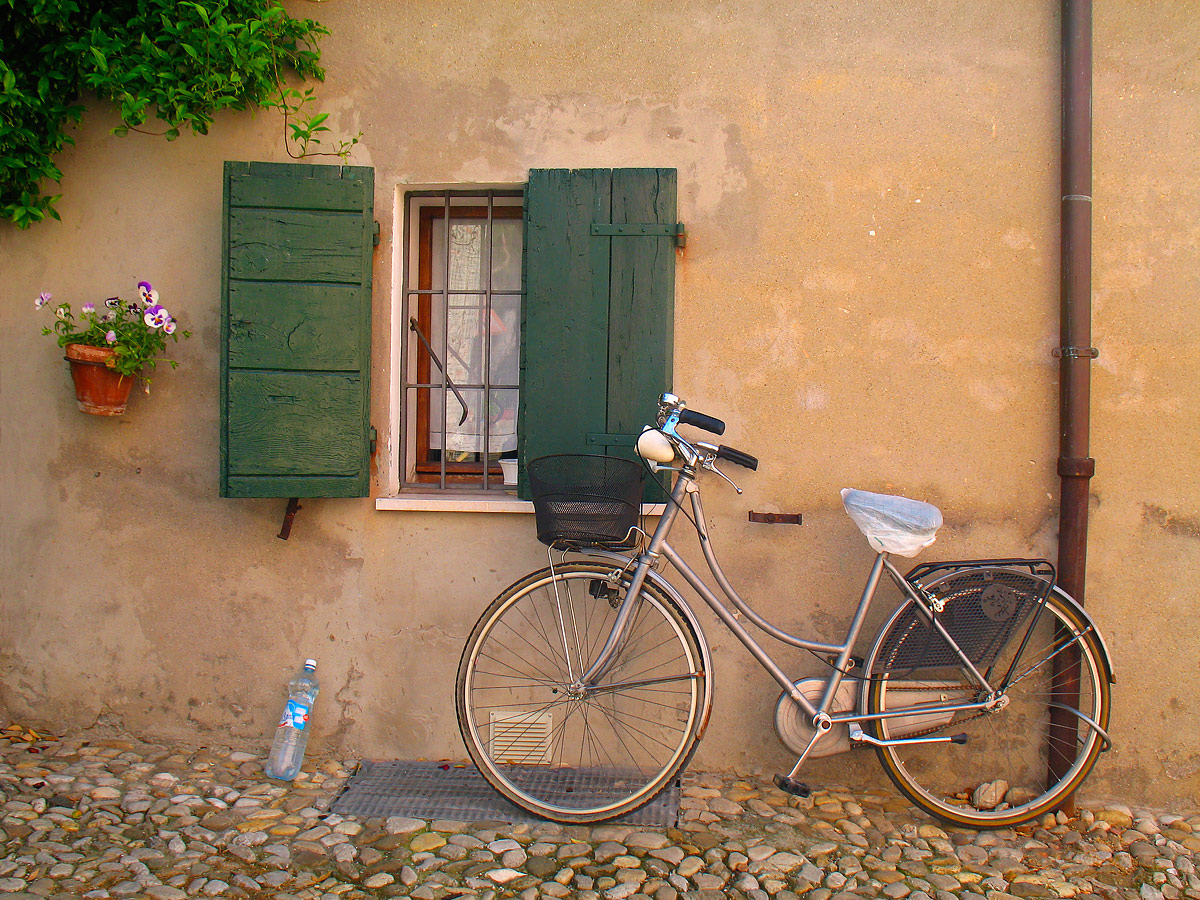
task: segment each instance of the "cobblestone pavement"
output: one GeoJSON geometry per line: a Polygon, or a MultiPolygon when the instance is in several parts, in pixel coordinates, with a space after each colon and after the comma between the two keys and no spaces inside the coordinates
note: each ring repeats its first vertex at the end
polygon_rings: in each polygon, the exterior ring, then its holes
{"type": "Polygon", "coordinates": [[[1007,900],[1011,897],[1140,898],[1200,898],[1200,816],[1153,813],[1113,805],[1055,817],[1015,830],[980,832],[943,828],[913,811],[896,795],[827,787],[805,802],[785,796],[760,778],[702,773],[685,776],[680,826],[666,829],[610,825],[591,828],[390,818],[346,819],[326,811],[353,763],[310,758],[296,783],[265,780],[260,757],[219,747],[185,749],[97,735],[50,739],[11,725],[0,733],[0,900],[49,897],[136,898],[246,897],[291,900],[408,896],[418,900],[576,897],[582,900],[717,900],[724,897],[835,900],[874,897],[915,900],[1007,900]]]}

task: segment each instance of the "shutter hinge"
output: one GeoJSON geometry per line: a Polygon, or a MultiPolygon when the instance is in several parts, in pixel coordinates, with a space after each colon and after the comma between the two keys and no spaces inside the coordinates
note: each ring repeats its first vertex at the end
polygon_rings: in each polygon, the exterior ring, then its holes
{"type": "Polygon", "coordinates": [[[380,224],[377,220],[373,222],[372,241],[372,246],[375,247],[379,246],[380,242],[380,224]]]}
{"type": "Polygon", "coordinates": [[[377,447],[377,429],[373,426],[369,426],[369,451],[371,455],[375,454],[377,447]]]}
{"type": "Polygon", "coordinates": [[[585,439],[587,444],[593,446],[635,446],[638,435],[633,434],[615,433],[587,433],[585,439]]]}
{"type": "Polygon", "coordinates": [[[669,223],[665,224],[647,223],[643,224],[631,223],[620,224],[604,223],[593,223],[590,232],[593,236],[632,236],[673,237],[676,247],[684,247],[686,243],[686,230],[683,223],[669,223]]]}

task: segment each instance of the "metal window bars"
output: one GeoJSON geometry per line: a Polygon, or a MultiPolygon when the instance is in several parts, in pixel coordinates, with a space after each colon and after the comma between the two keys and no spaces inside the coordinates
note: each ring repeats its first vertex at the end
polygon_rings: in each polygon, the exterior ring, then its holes
{"type": "Polygon", "coordinates": [[[493,298],[504,296],[521,297],[521,290],[498,289],[493,283],[496,208],[520,209],[522,189],[458,190],[407,191],[403,235],[406,265],[401,354],[401,408],[404,433],[400,448],[400,487],[433,486],[416,471],[421,463],[430,463],[417,452],[417,428],[428,428],[426,444],[431,444],[435,433],[439,439],[437,489],[447,490],[450,431],[448,424],[451,397],[463,407],[458,425],[465,423],[470,412],[466,394],[474,394],[483,402],[475,417],[482,423],[479,484],[467,483],[468,489],[496,490],[496,480],[490,469],[493,441],[493,425],[490,414],[494,391],[517,392],[519,384],[493,381],[491,322],[493,318],[493,298]],[[486,209],[481,265],[482,284],[477,289],[452,286],[452,227],[454,211],[472,207],[486,209]],[[472,369],[450,344],[451,296],[472,296],[482,299],[480,336],[482,356],[478,379],[458,383],[448,371],[456,360],[466,372],[472,369]],[[440,212],[445,234],[439,281],[423,288],[418,279],[420,248],[414,251],[412,230],[421,209],[438,208],[431,200],[441,200],[440,212]],[[429,299],[430,314],[439,318],[427,335],[418,324],[418,309],[423,297],[429,299]],[[429,424],[417,423],[417,399],[421,391],[428,391],[429,424]],[[428,380],[422,380],[415,363],[423,352],[430,363],[428,380]],[[434,410],[442,410],[436,432],[431,426],[434,410]]]}

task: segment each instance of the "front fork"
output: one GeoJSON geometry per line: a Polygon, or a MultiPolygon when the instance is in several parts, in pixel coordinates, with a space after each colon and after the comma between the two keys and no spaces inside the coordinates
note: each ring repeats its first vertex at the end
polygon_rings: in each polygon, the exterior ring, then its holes
{"type": "Polygon", "coordinates": [[[639,555],[637,565],[633,571],[625,596],[620,605],[615,622],[599,654],[586,671],[582,673],[570,687],[571,690],[585,691],[597,685],[612,663],[623,640],[626,630],[636,608],[637,601],[649,571],[659,558],[661,548],[682,506],[682,501],[695,475],[685,469],[676,480],[668,503],[646,550],[639,555]]]}

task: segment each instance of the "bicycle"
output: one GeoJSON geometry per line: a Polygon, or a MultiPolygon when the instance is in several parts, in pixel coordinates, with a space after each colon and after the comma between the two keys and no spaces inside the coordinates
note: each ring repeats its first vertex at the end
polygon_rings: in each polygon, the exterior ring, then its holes
{"type": "Polygon", "coordinates": [[[464,647],[456,682],[456,709],[466,749],[486,780],[506,799],[547,820],[588,824],[616,818],[651,801],[683,772],[708,724],[713,694],[709,646],[693,609],[660,570],[668,562],[782,688],[775,712],[775,731],[798,759],[790,772],[773,780],[785,792],[805,797],[810,789],[796,777],[807,759],[873,746],[886,773],[911,803],[944,822],[974,828],[1004,828],[1037,818],[1069,798],[1111,742],[1107,730],[1113,672],[1104,640],[1087,611],[1055,584],[1054,568],[1043,559],[988,559],[924,564],[903,575],[891,555],[913,556],[934,540],[942,515],[932,504],[860,491],[843,491],[843,503],[877,554],[847,632],[836,644],[793,635],[758,615],[733,588],[717,561],[706,525],[698,478],[709,471],[734,484],[715,464],[719,460],[756,470],[759,461],[740,450],[680,436],[680,424],[722,435],[723,421],[688,409],[677,396],[663,394],[655,421],[636,441],[644,467],[671,471],[674,481],[657,527],[649,535],[638,526],[642,464],[605,457],[548,457],[530,463],[540,540],[549,545],[550,566],[519,579],[487,606],[464,647]],[[746,629],[742,617],[780,643],[812,652],[829,665],[828,674],[793,680],[746,629]],[[732,610],[684,560],[667,539],[680,514],[692,521],[708,568],[732,610]],[[904,596],[885,621],[862,658],[853,654],[874,596],[885,573],[904,596]],[[593,467],[589,473],[555,471],[572,462],[593,467]]]}

